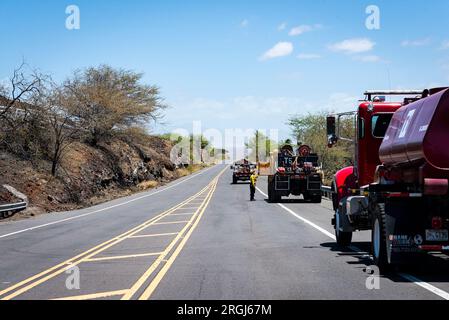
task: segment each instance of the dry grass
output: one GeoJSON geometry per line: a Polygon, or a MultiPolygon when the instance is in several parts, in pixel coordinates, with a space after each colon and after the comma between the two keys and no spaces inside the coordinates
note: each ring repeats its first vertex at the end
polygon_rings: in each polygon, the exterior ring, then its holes
{"type": "Polygon", "coordinates": [[[156,181],[145,181],[141,183],[136,186],[141,190],[145,190],[152,189],[158,186],[160,184],[156,181]]]}
{"type": "Polygon", "coordinates": [[[189,170],[184,168],[179,168],[181,169],[177,169],[176,172],[179,178],[180,177],[184,177],[190,174],[190,171],[189,170]]]}
{"type": "Polygon", "coordinates": [[[203,169],[208,167],[209,166],[202,164],[204,165],[192,165],[186,168],[181,168],[176,170],[178,177],[184,177],[199,171],[203,169]]]}

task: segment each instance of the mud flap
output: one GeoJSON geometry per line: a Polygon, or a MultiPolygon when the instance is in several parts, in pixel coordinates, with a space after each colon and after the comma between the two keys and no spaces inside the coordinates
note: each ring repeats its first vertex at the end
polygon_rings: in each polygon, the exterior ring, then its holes
{"type": "Polygon", "coordinates": [[[422,244],[425,238],[426,212],[421,199],[415,199],[408,198],[404,199],[389,199],[386,203],[385,209],[386,217],[386,239],[388,259],[389,263],[394,265],[407,264],[414,262],[423,255],[418,246],[422,244]]]}

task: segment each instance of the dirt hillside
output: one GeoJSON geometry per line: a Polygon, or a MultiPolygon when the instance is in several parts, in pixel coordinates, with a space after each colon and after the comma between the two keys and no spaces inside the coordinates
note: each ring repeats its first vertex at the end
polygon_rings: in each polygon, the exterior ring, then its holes
{"type": "MultiPolygon", "coordinates": [[[[29,197],[29,209],[13,218],[14,219],[37,215],[47,212],[55,212],[75,209],[93,205],[135,192],[155,187],[189,173],[182,169],[178,171],[169,159],[171,144],[167,141],[153,136],[141,144],[130,143],[118,138],[110,139],[94,147],[90,145],[78,142],[71,145],[70,150],[65,156],[56,178],[50,175],[50,162],[44,160],[24,161],[4,151],[0,151],[0,186],[5,184],[10,185],[29,197]]],[[[16,199],[0,187],[0,203],[14,202],[16,199]]]]}

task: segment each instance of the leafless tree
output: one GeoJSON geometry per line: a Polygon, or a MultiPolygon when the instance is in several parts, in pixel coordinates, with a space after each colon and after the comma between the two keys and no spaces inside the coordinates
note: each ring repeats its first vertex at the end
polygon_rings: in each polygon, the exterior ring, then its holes
{"type": "Polygon", "coordinates": [[[79,136],[81,129],[79,124],[69,110],[73,110],[73,101],[70,96],[67,96],[63,89],[54,85],[48,96],[44,100],[42,105],[45,112],[45,117],[50,130],[49,134],[48,155],[52,164],[51,171],[52,176],[56,176],[62,159],[72,143],[76,141],[79,136]]]}
{"type": "Polygon", "coordinates": [[[38,99],[39,100],[49,78],[49,76],[43,74],[36,70],[31,69],[24,61],[19,67],[14,70],[8,84],[0,85],[0,147],[5,146],[12,151],[23,156],[30,153],[33,138],[40,137],[38,132],[41,128],[40,119],[40,113],[33,107],[38,99]]]}
{"type": "Polygon", "coordinates": [[[0,119],[6,120],[6,116],[11,110],[16,108],[25,109],[27,103],[28,103],[35,99],[36,95],[40,94],[43,83],[49,78],[35,70],[30,70],[27,64],[24,61],[18,68],[14,69],[12,77],[9,80],[9,85],[7,88],[4,84],[0,89],[0,93],[4,104],[0,110],[0,119]]]}

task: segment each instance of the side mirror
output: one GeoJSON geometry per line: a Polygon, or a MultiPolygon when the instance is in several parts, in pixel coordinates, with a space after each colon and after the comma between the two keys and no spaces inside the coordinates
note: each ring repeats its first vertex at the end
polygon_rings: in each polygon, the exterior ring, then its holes
{"type": "Polygon", "coordinates": [[[336,119],[334,116],[330,116],[328,117],[327,118],[327,127],[328,147],[330,147],[330,148],[337,143],[338,139],[338,137],[336,133],[336,119]]]}
{"type": "Polygon", "coordinates": [[[233,169],[235,168],[233,164],[231,167],[230,165],[230,169],[233,170],[235,170],[233,169]]]}

